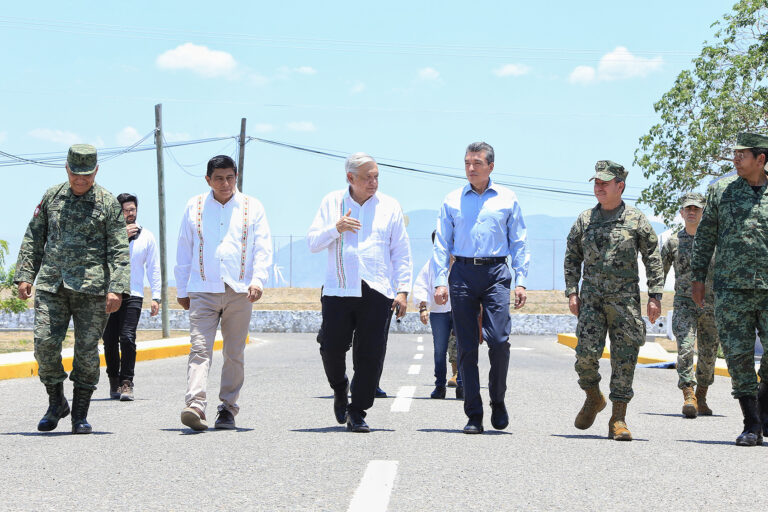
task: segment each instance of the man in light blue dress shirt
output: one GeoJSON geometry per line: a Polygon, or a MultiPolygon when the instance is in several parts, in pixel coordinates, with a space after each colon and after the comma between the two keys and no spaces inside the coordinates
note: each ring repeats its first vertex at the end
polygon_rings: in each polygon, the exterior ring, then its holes
{"type": "Polygon", "coordinates": [[[490,178],[494,165],[494,150],[488,143],[479,142],[468,145],[465,155],[465,171],[469,184],[446,195],[439,215],[433,255],[437,270],[435,282],[435,303],[446,304],[450,293],[455,330],[458,342],[459,366],[464,382],[465,399],[464,409],[469,420],[463,431],[468,434],[479,434],[483,432],[483,408],[480,393],[478,362],[479,336],[477,318],[482,304],[483,308],[482,328],[483,337],[488,344],[490,361],[489,386],[492,426],[496,429],[505,429],[509,422],[504,400],[509,361],[510,303],[510,291],[514,283],[515,309],[523,308],[526,300],[525,282],[528,271],[530,256],[528,251],[526,229],[519,204],[514,192],[493,182],[490,178]],[[456,260],[449,273],[449,259],[452,254],[456,260]],[[508,255],[512,261],[507,265],[508,255]]]}

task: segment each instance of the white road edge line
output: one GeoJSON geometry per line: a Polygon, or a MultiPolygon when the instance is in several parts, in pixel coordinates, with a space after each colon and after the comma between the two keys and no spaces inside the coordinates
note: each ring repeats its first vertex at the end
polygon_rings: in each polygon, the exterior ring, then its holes
{"type": "Polygon", "coordinates": [[[416,360],[421,360],[423,358],[424,354],[422,353],[419,353],[415,354],[413,359],[416,360]]]}
{"type": "Polygon", "coordinates": [[[391,412],[409,412],[411,403],[416,390],[416,386],[404,386],[399,388],[396,396],[391,406],[391,412]]]}
{"type": "Polygon", "coordinates": [[[372,460],[368,464],[360,483],[354,494],[347,512],[386,512],[391,494],[394,484],[394,480],[397,473],[398,461],[372,460]]]}
{"type": "Polygon", "coordinates": [[[417,375],[420,373],[421,369],[421,365],[417,365],[413,364],[415,365],[410,365],[408,372],[409,375],[417,375]]]}

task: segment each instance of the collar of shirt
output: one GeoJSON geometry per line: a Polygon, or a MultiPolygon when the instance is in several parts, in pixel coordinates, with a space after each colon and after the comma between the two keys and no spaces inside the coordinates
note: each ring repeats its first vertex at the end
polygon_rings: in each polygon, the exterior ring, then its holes
{"type": "MultiPolygon", "coordinates": [[[[347,187],[346,191],[343,197],[346,203],[348,199],[348,203],[359,208],[362,208],[368,205],[374,204],[378,202],[378,197],[376,192],[367,200],[362,204],[360,204],[351,197],[350,187],[347,187]]],[[[343,213],[346,214],[346,211],[343,213]]]]}
{"type": "Polygon", "coordinates": [[[216,205],[224,209],[230,209],[243,204],[243,200],[242,193],[238,191],[235,191],[231,198],[227,202],[223,204],[215,199],[213,191],[209,191],[205,201],[216,205]]]}
{"type": "Polygon", "coordinates": [[[496,195],[498,195],[498,191],[495,187],[493,182],[489,177],[489,183],[485,190],[480,194],[475,191],[472,187],[471,183],[467,183],[462,192],[462,196],[467,194],[471,192],[477,194],[475,195],[481,196],[491,191],[496,195]]]}

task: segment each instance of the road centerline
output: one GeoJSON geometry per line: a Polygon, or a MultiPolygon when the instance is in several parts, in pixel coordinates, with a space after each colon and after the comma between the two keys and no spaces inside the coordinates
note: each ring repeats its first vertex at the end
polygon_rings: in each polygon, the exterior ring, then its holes
{"type": "Polygon", "coordinates": [[[354,494],[347,512],[386,512],[391,494],[394,484],[394,480],[397,473],[398,461],[376,460],[372,460],[368,464],[360,483],[354,494]]]}

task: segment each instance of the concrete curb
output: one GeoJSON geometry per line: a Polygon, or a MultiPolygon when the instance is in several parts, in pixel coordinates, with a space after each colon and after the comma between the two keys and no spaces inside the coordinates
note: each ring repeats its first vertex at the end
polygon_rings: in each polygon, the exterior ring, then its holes
{"type": "MultiPolygon", "coordinates": [[[[653,342],[646,342],[640,349],[638,360],[638,364],[652,364],[676,361],[676,356],[668,352],[657,343],[653,342]]],[[[578,341],[574,333],[559,333],[557,336],[557,342],[568,347],[575,349],[578,341]]],[[[715,370],[715,375],[730,377],[725,361],[722,359],[717,359],[715,370]]],[[[607,342],[603,351],[602,358],[609,359],[610,355],[609,345],[607,342]]]]}
{"type": "MultiPolygon", "coordinates": [[[[137,342],[136,362],[142,361],[181,356],[189,354],[191,345],[188,337],[181,337],[139,342],[137,342]]],[[[38,376],[38,364],[34,357],[34,352],[14,352],[0,355],[0,380],[31,377],[38,376]]],[[[70,372],[72,368],[74,349],[70,348],[62,350],[62,363],[66,372],[70,372]]],[[[215,351],[221,350],[223,343],[221,333],[217,332],[214,347],[215,351]]],[[[100,367],[106,367],[102,345],[99,346],[100,367]]],[[[250,344],[250,337],[246,337],[246,344],[250,344]]]]}

